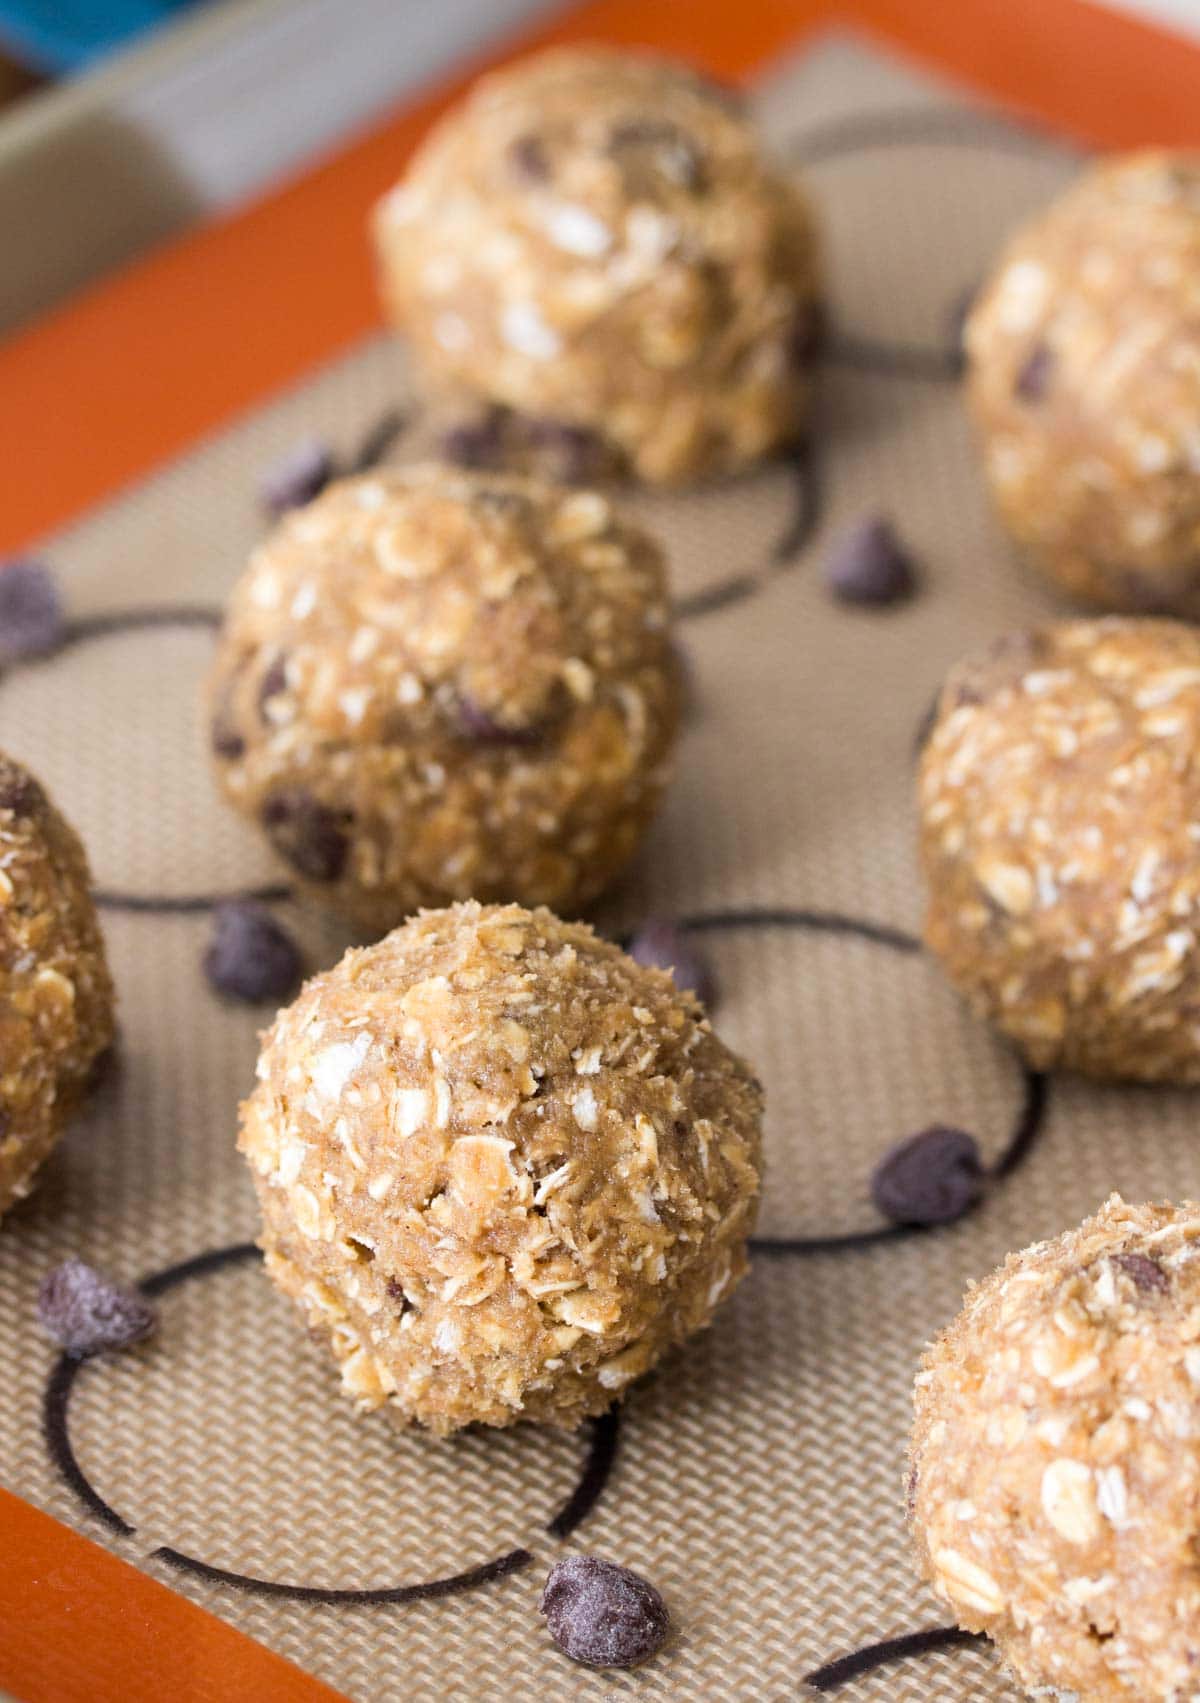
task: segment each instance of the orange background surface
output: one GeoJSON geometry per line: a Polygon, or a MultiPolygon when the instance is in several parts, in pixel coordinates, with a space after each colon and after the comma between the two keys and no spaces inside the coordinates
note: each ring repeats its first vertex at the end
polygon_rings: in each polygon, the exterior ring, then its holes
{"type": "MultiPolygon", "coordinates": [[[[394,180],[429,123],[461,92],[477,65],[344,149],[323,165],[247,210],[176,240],[0,346],[0,553],[12,552],[127,483],[374,328],[380,322],[363,227],[368,207],[394,180]]],[[[1200,48],[1080,0],[736,0],[592,0],[509,45],[505,58],[549,42],[594,39],[676,53],[729,80],[745,81],[817,28],[852,27],[971,85],[999,102],[1094,146],[1200,145],[1200,48]]],[[[0,1490],[0,1688],[27,1703],[338,1703],[335,1692],[78,1534],[0,1490]]]]}

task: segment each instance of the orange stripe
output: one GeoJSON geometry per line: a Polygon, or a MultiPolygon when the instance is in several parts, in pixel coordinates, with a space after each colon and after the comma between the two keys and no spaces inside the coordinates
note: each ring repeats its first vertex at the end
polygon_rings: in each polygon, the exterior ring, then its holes
{"type": "Polygon", "coordinates": [[[26,1703],[225,1703],[347,1703],[345,1697],[66,1526],[0,1489],[0,1690],[26,1703]]]}
{"type": "MultiPolygon", "coordinates": [[[[112,277],[0,348],[0,551],[14,549],[110,492],[353,341],[379,322],[363,222],[370,204],[395,177],[430,122],[460,93],[470,75],[462,75],[294,183],[242,213],[201,228],[112,277]]],[[[505,57],[553,42],[594,38],[685,55],[723,76],[743,80],[815,26],[851,22],[1091,142],[1111,145],[1199,140],[1200,48],[1079,0],[739,0],[591,0],[508,48],[505,57]]]]}

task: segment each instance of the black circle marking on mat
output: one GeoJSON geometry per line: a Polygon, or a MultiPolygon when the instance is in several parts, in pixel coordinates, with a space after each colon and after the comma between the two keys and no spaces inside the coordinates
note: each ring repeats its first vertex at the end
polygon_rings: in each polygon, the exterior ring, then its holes
{"type": "MultiPolygon", "coordinates": [[[[699,933],[743,929],[787,928],[830,935],[856,937],[915,958],[924,952],[919,938],[892,926],[839,913],[797,908],[763,908],[705,913],[679,918],[678,927],[685,932],[699,933]]],[[[1022,1101],[1005,1147],[985,1172],[990,1181],[997,1182],[1010,1176],[1027,1157],[1042,1129],[1050,1080],[1015,1058],[1023,1080],[1022,1101]]],[[[851,1250],[926,1234],[941,1226],[886,1224],[871,1228],[820,1237],[751,1237],[749,1244],[751,1251],[768,1256],[809,1254],[851,1250]]]]}
{"type": "Polygon", "coordinates": [[[803,1683],[813,1690],[824,1693],[832,1692],[849,1681],[896,1661],[945,1649],[984,1646],[987,1642],[985,1635],[969,1632],[957,1626],[928,1629],[892,1638],[867,1646],[836,1659],[805,1676],[803,1683]]]}
{"type": "MultiPolygon", "coordinates": [[[[219,1568],[168,1545],[160,1545],[150,1554],[178,1570],[252,1594],[332,1605],[400,1604],[458,1594],[518,1571],[535,1560],[532,1551],[519,1547],[493,1560],[448,1577],[409,1585],[368,1589],[337,1589],[276,1582],[219,1568]]],[[[43,1396],[43,1432],[52,1463],[81,1504],[109,1529],[125,1538],[136,1531],[100,1494],[80,1465],[71,1440],[69,1421],[70,1399],[76,1379],[87,1360],[63,1353],[52,1368],[43,1396]]],[[[544,1529],[560,1540],[575,1531],[595,1505],[606,1486],[617,1451],[620,1421],[615,1406],[593,1421],[588,1455],[574,1491],[544,1529]]],[[[155,1298],[186,1282],[261,1257],[254,1243],[242,1243],[205,1252],[141,1280],[138,1286],[147,1297],[155,1298]]]]}

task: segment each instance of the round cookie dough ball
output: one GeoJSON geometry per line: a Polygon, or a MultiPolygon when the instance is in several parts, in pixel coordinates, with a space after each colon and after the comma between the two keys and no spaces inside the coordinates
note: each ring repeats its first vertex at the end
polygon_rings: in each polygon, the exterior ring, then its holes
{"type": "Polygon", "coordinates": [[[808,204],[794,185],[764,162],[754,130],[728,93],[682,67],[649,58],[595,49],[553,51],[486,78],[425,142],[400,185],[379,204],[373,221],[386,303],[435,386],[452,387],[526,415],[552,441],[562,428],[589,433],[639,479],[678,482],[741,468],[795,436],[807,410],[815,317],[816,255],[808,204]]]}
{"type": "Polygon", "coordinates": [[[1073,1069],[1096,1077],[1179,1083],[1200,1082],[1200,766],[1200,632],[1177,622],[1111,617],[1009,636],[950,672],[922,758],[919,781],[922,863],[929,890],[926,941],[972,1006],[1014,1041],[1034,1067],[1073,1069]]]}
{"type": "Polygon", "coordinates": [[[1006,525],[1040,567],[1075,597],[1113,609],[1200,616],[1200,155],[1156,152],[1121,158],[1093,167],[1069,192],[1016,238],[968,321],[969,391],[992,491],[1006,525]]]}
{"type": "Polygon", "coordinates": [[[286,520],[253,557],[231,600],[211,679],[212,740],[221,783],[234,805],[260,823],[303,886],[377,934],[423,905],[470,897],[581,907],[609,883],[630,857],[660,798],[679,717],[679,670],[669,637],[664,563],[653,541],[617,516],[605,498],[506,477],[420,467],[341,482],[286,520]]]}
{"type": "Polygon", "coordinates": [[[1200,1204],[1132,1206],[1115,1197],[1074,1231],[1009,1257],[1003,1267],[969,1292],[961,1315],[927,1352],[916,1385],[909,1502],[920,1570],[963,1627],[987,1633],[1029,1694],[1099,1703],[1185,1703],[1200,1686],[1200,1572],[1195,1545],[1200,1506],[1200,1435],[1196,1423],[1200,1355],[1200,1204]]]}
{"type": "Polygon", "coordinates": [[[262,1209],[268,1271],[330,1345],[347,1391],[361,1404],[445,1433],[475,1422],[501,1426],[528,1418],[569,1427],[606,1408],[670,1346],[703,1327],[743,1274],[759,1183],[762,1092],[744,1064],[715,1037],[696,999],[581,926],[562,923],[547,911],[467,904],[423,915],[311,981],[265,1039],[255,1091],[242,1108],[241,1148],[251,1165],[262,1209]]]}
{"type": "Polygon", "coordinates": [[[83,1093],[94,1061],[114,1040],[114,996],[95,910],[89,892],[89,872],[81,842],[30,773],[0,752],[0,1214],[30,1190],[35,1172],[58,1140],[83,1093]]]}

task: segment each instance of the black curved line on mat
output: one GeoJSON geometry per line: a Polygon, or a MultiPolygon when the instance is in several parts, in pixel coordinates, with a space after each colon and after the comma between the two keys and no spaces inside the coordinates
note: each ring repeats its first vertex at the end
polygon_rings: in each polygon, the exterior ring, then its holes
{"type": "Polygon", "coordinates": [[[104,909],[141,914],[175,914],[184,915],[202,913],[228,901],[253,900],[262,903],[281,902],[291,897],[291,889],[282,883],[233,892],[159,896],[143,895],[107,889],[96,889],[92,896],[97,906],[104,909]]]}
{"type": "Polygon", "coordinates": [[[356,450],[349,459],[343,471],[347,474],[360,474],[370,471],[380,463],[389,451],[408,429],[412,421],[412,412],[393,408],[386,411],[364,434],[356,450]]]}
{"type": "Polygon", "coordinates": [[[831,1692],[852,1679],[874,1671],[893,1662],[946,1649],[980,1646],[987,1643],[986,1636],[954,1627],[929,1629],[888,1639],[842,1656],[805,1676],[803,1683],[813,1690],[825,1693],[831,1692]]]}
{"type": "MultiPolygon", "coordinates": [[[[458,1594],[520,1570],[534,1560],[533,1552],[519,1547],[493,1560],[449,1577],[407,1585],[366,1589],[335,1589],[272,1581],[219,1568],[166,1544],[153,1549],[152,1555],[179,1570],[252,1594],[337,1605],[397,1604],[458,1594]]],[[[128,1538],[137,1531],[101,1495],[80,1465],[69,1431],[70,1394],[86,1359],[63,1353],[52,1368],[43,1397],[43,1432],[52,1464],[83,1506],[112,1531],[128,1538]]],[[[619,1423],[615,1407],[594,1421],[588,1455],[574,1491],[544,1529],[554,1537],[566,1537],[582,1523],[605,1489],[617,1451],[619,1423]]],[[[140,1280],[139,1289],[152,1299],[186,1282],[261,1257],[255,1243],[241,1243],[204,1252],[140,1280]]]]}
{"type": "Polygon", "coordinates": [[[575,1531],[594,1507],[606,1486],[616,1457],[619,1438],[619,1410],[615,1405],[592,1422],[592,1437],[589,1455],[579,1482],[565,1504],[546,1526],[547,1533],[563,1540],[575,1531]]]}
{"type": "Polygon", "coordinates": [[[221,624],[224,614],[219,607],[207,605],[150,605],[72,617],[67,619],[59,650],[111,635],[150,629],[176,627],[183,628],[200,627],[215,631],[221,624]]]}
{"type": "Polygon", "coordinates": [[[878,376],[909,378],[941,383],[957,382],[965,365],[960,347],[892,343],[852,333],[830,332],[820,351],[817,359],[825,364],[870,372],[878,376]]]}
{"type": "MultiPolygon", "coordinates": [[[[703,913],[680,918],[678,925],[683,931],[699,933],[733,929],[792,928],[810,932],[856,937],[914,957],[923,951],[919,938],[889,925],[834,912],[789,908],[764,908],[703,913]]],[[[1008,1178],[1028,1156],[1043,1126],[1048,1093],[1048,1078],[1016,1059],[1023,1081],[1023,1099],[1006,1145],[985,1173],[993,1183],[1008,1178]]],[[[751,1250],[764,1255],[802,1255],[850,1250],[927,1234],[937,1226],[887,1224],[861,1230],[818,1237],[750,1238],[751,1250]]]]}

